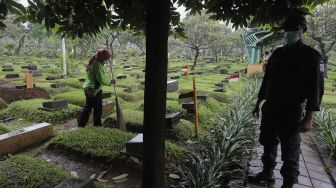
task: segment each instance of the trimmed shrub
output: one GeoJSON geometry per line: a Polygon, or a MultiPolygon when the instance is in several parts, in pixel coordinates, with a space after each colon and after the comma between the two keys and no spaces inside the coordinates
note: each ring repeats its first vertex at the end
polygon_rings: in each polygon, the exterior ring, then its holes
{"type": "Polygon", "coordinates": [[[80,106],[84,106],[85,104],[85,95],[83,90],[72,90],[74,91],[62,93],[55,95],[54,100],[66,99],[70,104],[72,104],[80,106]]]}
{"type": "Polygon", "coordinates": [[[95,127],[89,126],[75,131],[69,132],[63,134],[53,138],[48,144],[48,148],[58,148],[65,149],[76,152],[80,153],[80,154],[89,156],[93,158],[102,158],[108,160],[118,159],[121,150],[125,147],[125,143],[129,140],[134,136],[133,134],[121,131],[117,129],[112,129],[99,127],[95,127]]]}
{"type": "Polygon", "coordinates": [[[0,187],[22,188],[23,187],[27,188],[46,187],[53,187],[57,185],[61,182],[69,178],[70,178],[70,174],[59,168],[47,163],[47,162],[37,159],[32,158],[28,156],[20,155],[15,155],[4,161],[0,161],[0,187]]]}
{"type": "Polygon", "coordinates": [[[62,123],[69,119],[74,118],[79,107],[70,104],[68,108],[61,109],[51,112],[44,111],[38,108],[42,107],[42,102],[44,102],[47,100],[39,99],[31,99],[33,100],[29,100],[17,101],[12,103],[4,110],[4,114],[5,114],[12,117],[20,118],[37,123],[44,122],[52,123],[53,124],[57,124],[62,123]]]}
{"type": "MultiPolygon", "coordinates": [[[[135,132],[142,132],[143,126],[143,113],[142,111],[130,110],[124,110],[123,112],[127,129],[128,131],[135,132]]],[[[114,114],[113,114],[105,119],[104,124],[105,127],[116,128],[117,126],[117,117],[115,112],[114,114]]]]}

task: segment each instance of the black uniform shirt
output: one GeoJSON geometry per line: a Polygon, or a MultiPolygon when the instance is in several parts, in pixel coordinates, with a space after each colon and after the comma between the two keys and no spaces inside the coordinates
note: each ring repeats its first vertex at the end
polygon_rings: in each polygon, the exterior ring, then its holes
{"type": "Polygon", "coordinates": [[[290,110],[296,108],[306,101],[306,111],[319,111],[322,97],[324,90],[324,65],[320,54],[314,49],[304,44],[300,40],[294,44],[289,46],[287,45],[279,48],[275,50],[269,59],[262,84],[258,96],[259,99],[265,99],[269,105],[277,108],[290,110]]]}

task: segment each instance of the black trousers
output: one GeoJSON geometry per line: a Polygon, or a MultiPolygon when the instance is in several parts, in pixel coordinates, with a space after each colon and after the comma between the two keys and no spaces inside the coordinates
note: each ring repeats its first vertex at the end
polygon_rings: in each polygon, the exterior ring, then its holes
{"type": "Polygon", "coordinates": [[[100,90],[95,96],[89,95],[85,92],[86,100],[86,102],[81,115],[80,119],[78,123],[78,126],[83,127],[87,124],[92,108],[93,110],[94,127],[95,126],[102,126],[101,120],[102,112],[102,90],[100,90]]]}
{"type": "Polygon", "coordinates": [[[293,106],[292,110],[281,108],[273,108],[274,110],[267,104],[265,103],[262,109],[262,116],[259,141],[264,148],[264,152],[262,156],[263,169],[263,173],[267,176],[273,176],[273,171],[276,165],[277,151],[278,146],[280,142],[281,148],[281,159],[283,162],[280,172],[283,177],[284,181],[295,183],[299,182],[298,181],[298,177],[300,173],[299,168],[299,157],[301,152],[300,147],[301,139],[299,130],[301,123],[302,117],[302,113],[303,109],[299,106],[293,106]]]}

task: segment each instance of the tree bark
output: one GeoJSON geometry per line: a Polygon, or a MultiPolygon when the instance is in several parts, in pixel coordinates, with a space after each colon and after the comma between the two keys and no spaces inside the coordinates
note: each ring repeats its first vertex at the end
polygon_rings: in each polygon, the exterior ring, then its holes
{"type": "Polygon", "coordinates": [[[23,46],[25,37],[27,35],[24,34],[20,39],[19,41],[18,48],[17,48],[15,53],[17,54],[15,55],[19,55],[21,47],[23,46]]]}
{"type": "Polygon", "coordinates": [[[195,49],[195,53],[193,65],[191,68],[191,70],[194,70],[196,66],[198,57],[199,57],[199,49],[197,46],[195,49]]]}
{"type": "Polygon", "coordinates": [[[165,125],[166,101],[167,73],[168,57],[167,59],[168,41],[169,13],[170,0],[164,0],[158,1],[156,0],[147,0],[146,23],[146,69],[145,84],[144,107],[144,143],[143,166],[143,171],[142,188],[165,188],[165,125]]]}

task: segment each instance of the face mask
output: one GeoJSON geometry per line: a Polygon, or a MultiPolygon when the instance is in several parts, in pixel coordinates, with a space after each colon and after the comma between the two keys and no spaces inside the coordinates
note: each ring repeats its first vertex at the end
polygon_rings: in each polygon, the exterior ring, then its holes
{"type": "Polygon", "coordinates": [[[105,60],[104,62],[103,60],[103,65],[109,64],[109,60],[105,60]]]}
{"type": "Polygon", "coordinates": [[[285,32],[285,33],[284,37],[287,44],[292,44],[296,42],[301,39],[300,30],[296,31],[291,31],[285,32]]]}

